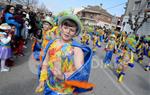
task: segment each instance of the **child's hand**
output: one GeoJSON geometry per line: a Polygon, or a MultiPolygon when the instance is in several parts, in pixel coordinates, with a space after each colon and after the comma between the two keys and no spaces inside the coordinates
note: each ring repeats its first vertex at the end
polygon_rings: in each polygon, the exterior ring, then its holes
{"type": "Polygon", "coordinates": [[[12,37],[12,34],[7,35],[10,37],[12,37]]]}
{"type": "Polygon", "coordinates": [[[53,73],[58,79],[64,80],[65,79],[63,73],[59,70],[56,68],[54,68],[53,73]]]}
{"type": "Polygon", "coordinates": [[[37,93],[41,93],[44,89],[44,82],[40,82],[35,91],[37,93]]]}

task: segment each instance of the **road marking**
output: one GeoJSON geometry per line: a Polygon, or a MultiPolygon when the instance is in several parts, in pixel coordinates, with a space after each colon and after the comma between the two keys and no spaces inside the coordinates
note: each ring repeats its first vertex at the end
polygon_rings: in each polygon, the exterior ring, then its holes
{"type": "MultiPolygon", "coordinates": [[[[135,95],[133,91],[129,89],[130,88],[123,83],[120,84],[124,87],[122,89],[118,83],[117,83],[115,79],[113,79],[111,75],[104,69],[102,68],[103,71],[108,77],[116,87],[120,90],[123,95],[135,95]],[[129,94],[126,93],[123,89],[124,88],[129,94]]],[[[108,70],[111,72],[109,68],[108,70]]],[[[101,62],[101,64],[102,64],[102,63],[101,62]]]]}
{"type": "Polygon", "coordinates": [[[128,95],[116,82],[111,76],[112,75],[108,75],[110,74],[104,69],[102,69],[102,70],[112,82],[119,90],[123,95],[128,95]]]}

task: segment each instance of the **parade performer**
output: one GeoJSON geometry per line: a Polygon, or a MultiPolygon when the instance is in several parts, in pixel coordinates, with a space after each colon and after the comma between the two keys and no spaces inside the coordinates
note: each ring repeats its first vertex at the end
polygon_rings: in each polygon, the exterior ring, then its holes
{"type": "Polygon", "coordinates": [[[74,95],[74,93],[80,93],[88,91],[92,89],[94,85],[88,83],[88,80],[90,72],[91,64],[92,52],[90,48],[86,46],[80,44],[74,40],[72,39],[76,36],[78,36],[81,30],[81,25],[80,21],[76,16],[72,15],[68,15],[61,18],[59,24],[61,32],[61,37],[57,39],[53,40],[50,41],[47,46],[45,50],[45,54],[43,58],[43,62],[39,67],[39,85],[36,90],[36,92],[40,92],[44,90],[44,95],[74,95]]]}
{"type": "Polygon", "coordinates": [[[43,30],[42,34],[43,32],[42,37],[43,41],[42,42],[42,48],[45,49],[46,47],[46,46],[50,40],[54,39],[54,34],[55,33],[51,32],[51,28],[52,30],[54,25],[53,22],[50,20],[52,19],[44,19],[43,24],[43,30]]]}
{"type": "Polygon", "coordinates": [[[93,52],[95,53],[97,49],[97,47],[100,48],[101,46],[100,40],[98,35],[97,34],[93,34],[93,52]]]}
{"type": "MultiPolygon", "coordinates": [[[[43,20],[43,25],[42,38],[42,43],[41,47],[42,45],[39,57],[40,61],[42,61],[42,58],[44,54],[44,51],[49,41],[55,38],[55,36],[53,32],[51,30],[53,29],[54,25],[52,21],[50,21],[52,20],[47,18],[43,20]]],[[[38,57],[38,56],[37,55],[37,57],[38,57]]]]}
{"type": "Polygon", "coordinates": [[[81,40],[81,43],[86,44],[87,43],[88,45],[87,41],[88,42],[87,36],[87,32],[88,31],[84,30],[81,40]]]}
{"type": "Polygon", "coordinates": [[[106,53],[105,57],[103,61],[105,65],[110,65],[111,59],[114,51],[117,50],[116,43],[115,38],[116,40],[116,36],[113,34],[111,34],[110,37],[110,39],[107,44],[105,49],[106,53]]]}
{"type": "Polygon", "coordinates": [[[129,51],[127,50],[127,46],[122,47],[122,50],[120,51],[120,55],[116,58],[116,62],[118,65],[116,71],[117,76],[118,78],[118,82],[120,82],[120,84],[123,80],[125,75],[126,69],[127,71],[128,66],[132,68],[134,67],[134,56],[132,51],[131,50],[129,51]]]}
{"type": "Polygon", "coordinates": [[[137,46],[137,53],[138,57],[137,62],[139,62],[141,65],[143,63],[144,53],[144,42],[143,41],[139,41],[139,44],[137,46]]]}
{"type": "Polygon", "coordinates": [[[9,69],[8,66],[7,68],[5,64],[6,60],[12,56],[12,53],[10,43],[12,35],[8,33],[10,32],[8,31],[12,28],[7,24],[1,24],[0,27],[1,32],[0,33],[0,52],[1,66],[1,72],[5,72],[10,70],[9,69]]]}
{"type": "Polygon", "coordinates": [[[33,58],[37,61],[40,61],[40,57],[38,56],[40,56],[40,52],[42,48],[42,31],[38,30],[40,31],[36,31],[38,32],[35,34],[36,35],[31,38],[34,40],[34,41],[32,45],[32,49],[33,55],[32,54],[33,58]]]}
{"type": "Polygon", "coordinates": [[[103,42],[104,38],[104,31],[102,29],[98,29],[98,31],[100,34],[100,42],[103,42]]]}
{"type": "MultiPolygon", "coordinates": [[[[147,48],[145,52],[148,54],[146,55],[149,59],[150,55],[150,42],[148,40],[147,44],[147,48]]],[[[150,62],[145,66],[144,70],[145,68],[145,71],[150,71],[150,62]]]]}
{"type": "Polygon", "coordinates": [[[126,41],[127,36],[126,32],[122,31],[124,32],[121,32],[121,34],[119,38],[120,38],[119,41],[120,42],[118,46],[119,47],[122,45],[124,45],[126,41]]]}

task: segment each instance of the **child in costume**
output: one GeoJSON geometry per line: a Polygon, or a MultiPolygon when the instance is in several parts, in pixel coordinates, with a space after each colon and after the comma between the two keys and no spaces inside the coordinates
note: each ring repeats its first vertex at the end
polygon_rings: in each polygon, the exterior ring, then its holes
{"type": "MultiPolygon", "coordinates": [[[[15,26],[10,24],[11,30],[10,28],[9,34],[11,34],[12,35],[10,43],[11,48],[13,57],[14,55],[15,53],[16,55],[15,49],[19,47],[16,47],[16,43],[14,34],[16,30],[16,27],[15,26]]],[[[14,63],[14,59],[12,58],[14,57],[10,58],[6,60],[6,64],[5,65],[9,67],[16,65],[14,63]]]]}
{"type": "Polygon", "coordinates": [[[122,31],[124,32],[120,32],[122,33],[118,36],[120,36],[118,40],[118,48],[120,48],[120,46],[124,45],[126,41],[127,36],[126,32],[122,31]]]}
{"type": "MultiPolygon", "coordinates": [[[[150,42],[147,42],[147,54],[148,52],[147,57],[150,58],[149,54],[150,52],[150,42]]],[[[145,71],[150,71],[150,62],[145,66],[144,70],[145,68],[145,71]]]]}
{"type": "Polygon", "coordinates": [[[118,78],[118,82],[122,82],[124,78],[125,74],[126,69],[127,71],[128,66],[132,68],[134,67],[134,56],[132,51],[130,50],[128,51],[126,46],[122,46],[120,52],[119,56],[116,58],[117,67],[116,72],[118,78]]]}
{"type": "Polygon", "coordinates": [[[97,47],[100,48],[101,46],[99,36],[97,34],[93,34],[93,52],[95,53],[97,49],[97,47]]]}
{"type": "Polygon", "coordinates": [[[7,59],[11,57],[12,55],[10,43],[11,39],[11,36],[13,35],[9,34],[9,30],[12,28],[7,24],[1,24],[0,27],[1,30],[0,35],[0,52],[1,66],[1,72],[5,72],[9,71],[9,70],[8,66],[7,68],[5,64],[7,59]]]}
{"type": "Polygon", "coordinates": [[[138,46],[137,44],[137,57],[138,55],[137,63],[138,61],[141,65],[143,63],[144,53],[144,43],[145,42],[141,41],[140,41],[138,46]]]}
{"type": "Polygon", "coordinates": [[[85,44],[86,46],[86,44],[89,45],[89,39],[90,39],[89,35],[88,35],[86,30],[84,30],[81,40],[81,43],[85,44]]]}
{"type": "Polygon", "coordinates": [[[31,38],[34,39],[34,43],[32,44],[33,58],[38,61],[40,61],[40,57],[38,56],[40,56],[40,52],[42,48],[41,44],[42,46],[42,31],[40,30],[38,30],[34,37],[31,38]]]}
{"type": "Polygon", "coordinates": [[[98,31],[100,34],[100,42],[103,42],[104,38],[104,31],[102,29],[98,29],[98,31]]]}
{"type": "Polygon", "coordinates": [[[43,24],[43,30],[42,34],[43,32],[42,37],[43,41],[42,42],[42,48],[45,49],[47,44],[48,44],[49,40],[55,39],[54,38],[54,33],[50,30],[52,29],[54,25],[52,21],[50,20],[52,19],[44,19],[43,24]]]}
{"type": "Polygon", "coordinates": [[[116,36],[113,34],[111,34],[110,37],[110,39],[107,44],[105,49],[106,53],[105,57],[103,61],[104,64],[106,65],[110,65],[111,59],[115,50],[117,50],[116,43],[115,38],[116,40],[116,36]]]}
{"type": "Polygon", "coordinates": [[[36,92],[40,92],[44,90],[44,95],[74,95],[74,93],[79,93],[88,91],[92,89],[93,85],[89,84],[88,81],[90,70],[92,54],[92,52],[90,48],[86,46],[82,45],[77,42],[73,40],[73,37],[78,36],[81,30],[81,25],[80,21],[77,17],[77,16],[72,15],[68,15],[61,18],[59,24],[61,32],[61,37],[57,39],[53,40],[50,41],[47,46],[45,50],[45,54],[43,58],[43,62],[39,67],[39,85],[36,90],[36,92]]]}
{"type": "MultiPolygon", "coordinates": [[[[42,45],[39,57],[40,61],[42,60],[42,56],[44,55],[44,51],[49,41],[55,38],[54,35],[54,33],[50,30],[52,29],[54,25],[52,21],[50,21],[52,20],[47,18],[43,20],[43,25],[42,38],[42,43],[41,47],[42,45]]],[[[38,56],[37,55],[37,57],[38,57],[38,56]]]]}

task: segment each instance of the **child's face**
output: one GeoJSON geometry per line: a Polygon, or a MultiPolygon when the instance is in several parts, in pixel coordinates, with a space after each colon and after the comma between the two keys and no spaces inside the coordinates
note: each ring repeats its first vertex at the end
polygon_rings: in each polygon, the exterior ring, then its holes
{"type": "Polygon", "coordinates": [[[77,28],[76,27],[72,27],[64,25],[63,24],[60,28],[62,33],[61,32],[62,39],[68,41],[72,39],[76,34],[77,30],[76,32],[77,28]]]}
{"type": "Polygon", "coordinates": [[[16,28],[17,27],[13,26],[11,28],[11,32],[15,32],[16,28]]]}
{"type": "Polygon", "coordinates": [[[52,27],[49,23],[45,22],[44,21],[43,26],[44,31],[46,31],[52,28],[52,27]]]}

